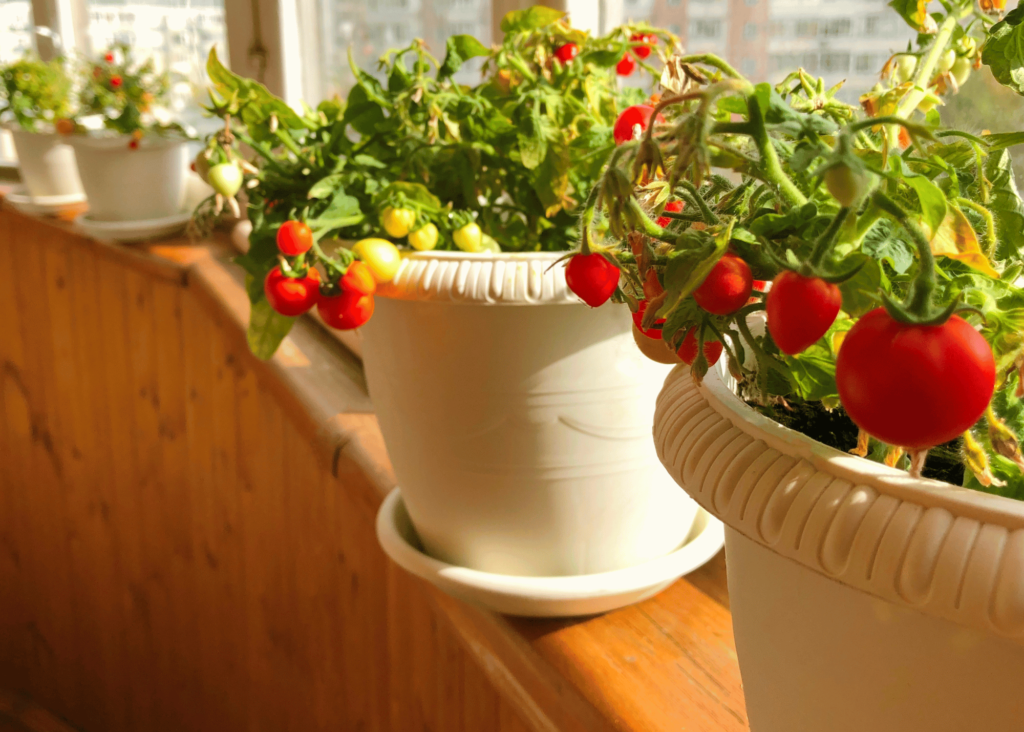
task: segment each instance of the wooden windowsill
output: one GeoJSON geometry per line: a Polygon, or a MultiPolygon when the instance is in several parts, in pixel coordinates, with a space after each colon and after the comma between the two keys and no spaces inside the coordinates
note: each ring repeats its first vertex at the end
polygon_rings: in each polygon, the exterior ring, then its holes
{"type": "MultiPolygon", "coordinates": [[[[511,703],[530,727],[541,730],[634,730],[676,732],[680,730],[732,731],[748,729],[731,627],[723,554],[644,603],[596,617],[568,620],[535,620],[500,616],[457,601],[431,588],[431,599],[494,686],[511,703]]],[[[395,481],[367,392],[359,360],[310,318],[303,318],[271,361],[259,362],[246,352],[247,364],[286,406],[301,432],[316,448],[318,460],[339,478],[354,470],[369,479],[351,482],[369,523],[395,481]]],[[[195,244],[183,239],[136,246],[122,246],[79,237],[74,244],[102,258],[112,258],[144,272],[187,285],[226,323],[243,345],[249,309],[240,270],[229,263],[234,251],[225,238],[195,244]]],[[[71,224],[53,221],[49,225],[70,231],[71,224]]]]}

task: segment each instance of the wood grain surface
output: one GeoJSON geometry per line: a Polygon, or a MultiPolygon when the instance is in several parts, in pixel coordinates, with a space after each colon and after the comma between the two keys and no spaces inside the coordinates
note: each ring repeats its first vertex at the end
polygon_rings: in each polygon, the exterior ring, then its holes
{"type": "Polygon", "coordinates": [[[721,559],[638,606],[588,619],[543,622],[497,616],[444,596],[390,564],[377,546],[374,515],[394,480],[357,360],[311,321],[301,320],[274,359],[263,363],[249,355],[244,334],[249,309],[239,275],[221,242],[125,247],[85,239],[63,224],[36,220],[0,209],[0,634],[0,686],[27,695],[83,732],[289,730],[520,732],[526,730],[745,730],[746,724],[721,559]]]}

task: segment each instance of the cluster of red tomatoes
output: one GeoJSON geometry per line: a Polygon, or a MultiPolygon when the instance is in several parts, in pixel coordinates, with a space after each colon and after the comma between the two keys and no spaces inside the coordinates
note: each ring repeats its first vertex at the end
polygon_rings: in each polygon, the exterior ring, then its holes
{"type": "MultiPolygon", "coordinates": [[[[280,266],[275,266],[267,275],[264,281],[265,296],[273,309],[282,315],[296,317],[307,312],[315,305],[322,320],[330,326],[340,330],[350,330],[360,327],[370,319],[374,310],[374,296],[378,284],[389,281],[395,276],[400,261],[397,249],[389,242],[379,239],[366,239],[357,243],[353,250],[359,258],[351,263],[335,284],[322,282],[320,271],[313,265],[306,263],[287,275],[280,266]]],[[[287,221],[277,230],[276,241],[279,251],[288,258],[304,255],[313,247],[313,235],[308,225],[298,221],[287,221]]]]}
{"type": "MultiPolygon", "coordinates": [[[[984,413],[995,391],[996,371],[992,349],[978,330],[957,315],[935,321],[892,314],[881,306],[861,317],[846,334],[837,339],[836,382],[840,399],[850,418],[865,432],[886,443],[917,452],[950,441],[971,428],[984,413]]],[[[829,332],[843,307],[840,286],[808,271],[783,270],[766,289],[767,283],[754,280],[749,265],[734,253],[725,253],[692,294],[697,305],[710,315],[732,316],[749,303],[753,289],[768,290],[765,300],[768,332],[781,353],[791,356],[804,352],[829,332]]],[[[590,306],[597,307],[608,301],[618,288],[619,268],[602,253],[579,254],[572,256],[565,272],[569,288],[590,306]]],[[[637,125],[644,131],[654,110],[645,104],[626,109],[614,125],[617,145],[630,140],[637,125]]],[[[698,343],[696,328],[689,328],[676,353],[685,364],[693,364],[697,357],[698,343]]],[[[664,318],[645,330],[642,325],[648,302],[643,299],[633,317],[637,330],[649,338],[661,340],[664,318]]],[[[709,365],[718,362],[724,348],[717,339],[704,342],[704,353],[709,365]]],[[[664,211],[682,211],[682,201],[669,201],[664,211]]],[[[656,222],[665,227],[672,219],[663,215],[656,222]]],[[[662,290],[659,282],[652,289],[662,290]]]]}
{"type": "MultiPolygon", "coordinates": [[[[628,76],[632,75],[637,66],[636,58],[645,59],[651,54],[652,48],[657,42],[657,36],[653,34],[642,34],[638,33],[632,35],[630,40],[635,44],[630,52],[625,54],[616,66],[617,75],[628,76]]],[[[553,55],[564,64],[570,63],[578,54],[579,48],[576,43],[569,42],[558,47],[553,55]]]]}

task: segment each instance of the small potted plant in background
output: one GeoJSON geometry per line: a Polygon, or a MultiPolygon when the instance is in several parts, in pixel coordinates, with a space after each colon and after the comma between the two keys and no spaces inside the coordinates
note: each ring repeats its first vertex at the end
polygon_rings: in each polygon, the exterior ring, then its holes
{"type": "Polygon", "coordinates": [[[152,58],[141,62],[134,59],[129,46],[119,43],[94,61],[82,65],[80,84],[79,121],[74,133],[67,138],[76,150],[83,183],[91,211],[81,223],[102,228],[103,222],[155,222],[162,225],[183,225],[190,218],[184,208],[188,165],[187,134],[181,126],[170,121],[161,106],[166,100],[170,82],[169,74],[156,72],[152,58]]]}
{"type": "Polygon", "coordinates": [[[1007,149],[1024,142],[1024,133],[976,134],[942,128],[936,103],[982,65],[1021,94],[1023,7],[1000,19],[995,4],[955,0],[929,16],[923,2],[891,3],[919,33],[917,46],[886,63],[879,86],[861,98],[866,114],[835,99],[836,91],[798,69],[779,85],[753,84],[723,60],[707,55],[678,58],[688,80],[656,105],[665,123],[642,129],[614,155],[586,206],[580,259],[601,256],[624,273],[615,297],[636,312],[637,340],[680,363],[666,381],[654,422],[655,443],[666,468],[691,496],[725,522],[731,608],[751,728],[756,732],[1012,730],[1021,727],[1024,648],[1024,319],[1022,205],[1007,149]],[[755,279],[772,281],[766,293],[753,289],[755,279]]]}
{"type": "Polygon", "coordinates": [[[29,196],[39,203],[51,202],[58,206],[79,203],[85,199],[77,168],[73,149],[63,142],[59,134],[73,129],[72,82],[61,59],[44,62],[33,56],[27,56],[0,69],[0,118],[12,135],[19,162],[22,180],[29,196]]]}
{"type": "MultiPolygon", "coordinates": [[[[579,299],[568,290],[564,255],[577,242],[580,205],[615,146],[614,122],[622,109],[645,105],[648,92],[619,88],[617,78],[666,55],[676,38],[645,26],[621,28],[599,39],[571,28],[558,11],[537,7],[505,16],[503,44],[490,50],[469,35],[449,38],[443,60],[435,57],[418,41],[381,59],[378,77],[356,68],[357,84],[343,105],[333,99],[296,113],[255,83],[228,73],[211,55],[212,113],[233,120],[213,144],[212,160],[224,161],[220,148],[240,141],[256,152],[258,171],[249,180],[250,249],[238,262],[245,268],[252,307],[249,344],[264,358],[272,354],[297,315],[315,307],[333,328],[362,328],[364,365],[374,405],[401,490],[386,501],[377,527],[385,548],[403,566],[457,594],[520,614],[568,614],[601,611],[651,594],[717,552],[712,528],[697,560],[688,541],[698,513],[659,466],[648,435],[656,394],[668,369],[646,361],[634,350],[625,306],[591,313],[586,305],[614,292],[619,272],[599,258],[589,262],[605,275],[601,285],[579,299]],[[462,86],[451,79],[464,60],[484,57],[484,77],[477,86],[462,86]],[[407,511],[422,547],[396,528],[407,511]],[[442,572],[444,565],[468,568],[466,572],[442,572]]],[[[196,213],[201,220],[218,208],[213,199],[196,213]]]]}

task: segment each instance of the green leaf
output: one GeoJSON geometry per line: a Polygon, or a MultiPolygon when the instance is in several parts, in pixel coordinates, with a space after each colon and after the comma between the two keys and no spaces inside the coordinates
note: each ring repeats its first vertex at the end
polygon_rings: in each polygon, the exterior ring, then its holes
{"type": "Polygon", "coordinates": [[[325,219],[331,219],[346,218],[361,215],[361,211],[359,201],[354,197],[347,194],[343,188],[338,187],[333,196],[327,208],[320,214],[320,218],[325,219]]]}
{"type": "Polygon", "coordinates": [[[339,187],[344,174],[334,174],[322,178],[311,187],[307,195],[308,199],[321,199],[326,198],[331,195],[339,187]]]}
{"type": "Polygon", "coordinates": [[[284,316],[276,312],[265,299],[251,305],[249,326],[247,332],[247,340],[250,350],[258,359],[267,360],[271,358],[294,324],[295,318],[284,316]]]}
{"type": "Polygon", "coordinates": [[[1013,132],[1011,133],[1000,133],[985,135],[983,139],[989,144],[988,151],[991,153],[1024,143],[1024,132],[1013,132]]]}
{"type": "Polygon", "coordinates": [[[912,28],[918,31],[923,30],[927,17],[927,8],[928,0],[892,0],[889,4],[912,28]]]}
{"type": "Polygon", "coordinates": [[[880,219],[867,233],[862,244],[862,251],[879,260],[885,260],[897,274],[902,274],[910,268],[914,261],[914,251],[910,244],[901,238],[900,231],[889,219],[880,219]]]}
{"type": "Polygon", "coordinates": [[[469,35],[455,35],[448,38],[446,45],[446,55],[444,61],[437,74],[438,79],[449,78],[457,72],[465,61],[471,58],[489,55],[490,50],[474,37],[469,35]]]}
{"type": "Polygon", "coordinates": [[[793,209],[785,214],[768,214],[758,217],[750,224],[749,229],[753,234],[772,239],[777,238],[801,229],[808,223],[817,216],[817,206],[813,203],[807,203],[801,207],[793,209]]]}
{"type": "Polygon", "coordinates": [[[882,278],[881,266],[878,261],[865,254],[856,253],[849,256],[845,263],[853,264],[859,260],[863,260],[864,264],[858,272],[851,278],[839,284],[840,291],[842,295],[842,310],[855,319],[880,305],[877,294],[881,286],[882,278]]]}
{"type": "Polygon", "coordinates": [[[1019,6],[1007,14],[1005,18],[991,28],[988,39],[983,46],[982,61],[989,66],[996,79],[1002,84],[1012,89],[1019,94],[1024,94],[1024,24],[1024,6],[1019,6]]]}
{"type": "Polygon", "coordinates": [[[550,146],[548,154],[541,165],[536,168],[534,179],[534,189],[545,208],[545,216],[550,217],[559,211],[563,205],[564,198],[568,191],[569,183],[568,173],[571,163],[568,146],[560,144],[550,146]]]}
{"type": "Polygon", "coordinates": [[[530,111],[529,115],[524,118],[521,130],[518,134],[518,138],[522,164],[529,170],[537,168],[547,155],[546,118],[542,117],[538,106],[534,106],[530,111]]]}
{"type": "Polygon", "coordinates": [[[835,378],[835,358],[825,346],[816,343],[797,356],[785,357],[790,370],[790,379],[797,393],[803,400],[818,401],[838,394],[835,378]]]}
{"type": "Polygon", "coordinates": [[[564,12],[541,6],[534,6],[528,9],[508,12],[501,21],[501,31],[506,34],[534,30],[551,24],[566,16],[564,12]]]}
{"type": "Polygon", "coordinates": [[[947,207],[945,196],[940,188],[923,176],[907,177],[905,181],[917,194],[920,202],[924,220],[933,235],[938,231],[946,215],[947,207]]]}
{"type": "Polygon", "coordinates": [[[1004,149],[987,157],[984,168],[985,174],[992,186],[988,207],[995,219],[998,242],[994,259],[1010,263],[1024,261],[1024,245],[1021,235],[1024,230],[1024,207],[1015,182],[1012,160],[1008,150],[1004,149]]]}

